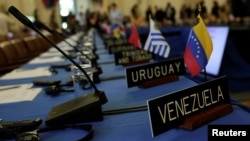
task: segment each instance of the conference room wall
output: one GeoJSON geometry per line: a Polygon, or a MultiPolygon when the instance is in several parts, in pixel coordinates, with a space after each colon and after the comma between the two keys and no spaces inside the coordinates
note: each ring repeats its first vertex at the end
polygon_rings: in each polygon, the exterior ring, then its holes
{"type": "MultiPolygon", "coordinates": [[[[107,6],[113,2],[117,3],[118,7],[120,8],[124,15],[132,16],[131,15],[131,9],[134,4],[138,3],[139,7],[139,12],[142,16],[146,15],[144,14],[149,4],[150,5],[153,7],[154,10],[154,6],[158,6],[160,8],[165,8],[167,3],[170,2],[176,9],[176,20],[180,20],[179,17],[179,12],[181,8],[182,4],[184,4],[184,3],[191,6],[193,9],[200,0],[174,0],[176,1],[170,0],[102,0],[102,3],[96,4],[93,7],[92,5],[93,10],[99,10],[107,12],[107,6]]],[[[211,12],[211,10],[213,3],[214,0],[204,0],[206,6],[209,13],[211,12]]],[[[224,4],[227,0],[217,0],[219,4],[220,5],[224,4]]]]}
{"type": "MultiPolygon", "coordinates": [[[[88,8],[91,10],[97,10],[103,12],[107,12],[107,6],[113,2],[117,3],[118,7],[122,10],[123,14],[126,15],[131,16],[131,12],[130,11],[133,5],[137,3],[139,4],[139,12],[140,12],[142,16],[144,16],[144,12],[148,6],[148,5],[157,6],[163,8],[165,8],[167,2],[171,2],[172,4],[176,9],[176,18],[178,22],[179,18],[179,12],[181,7],[183,3],[185,3],[193,7],[195,7],[196,3],[200,1],[201,0],[179,0],[175,1],[169,0],[94,0],[96,1],[90,0],[71,0],[75,2],[75,4],[76,12],[83,11],[84,11],[88,8]]],[[[34,10],[38,8],[38,15],[41,21],[49,25],[50,16],[52,12],[52,8],[46,8],[42,0],[1,0],[0,2],[0,6],[4,7],[5,11],[7,11],[8,7],[12,5],[16,6],[19,9],[27,16],[33,16],[34,14],[34,10]]],[[[57,13],[55,13],[58,24],[61,25],[61,20],[59,10],[60,10],[58,2],[57,4],[54,8],[56,9],[57,13]]],[[[15,30],[15,29],[19,29],[24,26],[13,17],[11,16],[15,22],[15,24],[13,24],[11,28],[15,30]]],[[[212,6],[213,0],[204,0],[209,12],[212,6]]],[[[227,0],[217,0],[219,4],[223,4],[227,0]]]]}
{"type": "MultiPolygon", "coordinates": [[[[19,9],[19,10],[27,16],[34,16],[34,10],[37,9],[38,11],[38,16],[41,21],[46,24],[49,25],[50,17],[51,14],[53,9],[45,7],[43,0],[0,0],[0,6],[4,8],[2,9],[7,12],[9,7],[10,6],[12,5],[19,9]]],[[[11,15],[10,16],[14,22],[11,27],[12,30],[20,30],[20,29],[25,26],[22,24],[15,18],[11,15]]],[[[61,19],[59,14],[59,8],[59,4],[56,4],[54,8],[57,9],[54,11],[58,11],[58,12],[55,13],[55,19],[57,23],[61,23],[61,19]]]]}

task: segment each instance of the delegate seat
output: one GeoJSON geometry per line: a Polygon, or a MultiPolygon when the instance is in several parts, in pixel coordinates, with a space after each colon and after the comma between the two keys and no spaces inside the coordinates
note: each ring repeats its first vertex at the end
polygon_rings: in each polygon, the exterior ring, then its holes
{"type": "Polygon", "coordinates": [[[7,34],[5,35],[0,35],[0,42],[7,41],[9,40],[9,38],[7,34]]]}
{"type": "Polygon", "coordinates": [[[46,51],[51,48],[51,46],[43,37],[39,36],[40,37],[37,37],[38,42],[40,43],[40,47],[43,48],[44,51],[46,51]]]}
{"type": "Polygon", "coordinates": [[[1,55],[0,60],[0,76],[1,76],[13,70],[14,69],[18,68],[20,65],[18,64],[14,64],[12,65],[8,64],[8,63],[4,55],[3,54],[3,53],[0,49],[0,57],[1,55]]]}
{"type": "Polygon", "coordinates": [[[23,38],[23,39],[27,47],[29,52],[33,54],[31,55],[37,56],[44,52],[45,52],[45,50],[39,42],[37,38],[39,37],[36,36],[30,36],[23,38]]]}
{"type": "Polygon", "coordinates": [[[1,58],[0,56],[1,60],[0,63],[1,69],[0,67],[2,73],[3,72],[7,72],[19,67],[23,64],[25,63],[25,61],[21,59],[18,58],[18,55],[16,51],[10,41],[5,41],[0,43],[0,52],[1,58]]]}
{"type": "Polygon", "coordinates": [[[32,59],[36,57],[37,56],[35,53],[35,55],[31,52],[29,50],[23,39],[20,39],[16,38],[18,39],[13,39],[10,41],[15,49],[17,53],[19,58],[27,62],[32,59]]]}

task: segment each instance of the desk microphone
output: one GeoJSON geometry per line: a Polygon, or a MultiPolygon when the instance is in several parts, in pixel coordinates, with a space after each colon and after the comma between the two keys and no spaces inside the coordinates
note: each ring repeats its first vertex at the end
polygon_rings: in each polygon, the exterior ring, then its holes
{"type": "MultiPolygon", "coordinates": [[[[39,28],[44,29],[54,35],[56,35],[60,37],[60,38],[64,40],[66,38],[64,34],[59,32],[55,30],[53,30],[41,22],[40,21],[36,21],[36,26],[39,28]]],[[[70,39],[72,40],[75,42],[77,42],[79,45],[80,42],[79,41],[75,41],[76,40],[70,39]]]]}
{"type": "Polygon", "coordinates": [[[10,6],[8,10],[10,13],[22,23],[26,26],[32,29],[40,35],[49,43],[54,47],[64,56],[69,60],[80,70],[81,70],[91,84],[94,89],[94,92],[84,95],[69,101],[56,106],[52,107],[49,113],[48,114],[46,121],[46,125],[50,126],[68,124],[72,124],[82,122],[101,121],[103,120],[103,116],[102,109],[101,105],[105,104],[108,100],[106,96],[104,91],[102,91],[98,90],[96,86],[89,76],[87,74],[85,70],[77,63],[65,53],[55,44],[51,41],[44,35],[40,32],[38,28],[25,16],[17,9],[13,6],[10,6]]]}
{"type": "MultiPolygon", "coordinates": [[[[86,54],[85,54],[75,46],[71,44],[66,40],[65,39],[64,35],[63,34],[58,32],[58,31],[50,29],[50,28],[41,22],[38,22],[36,23],[38,27],[46,30],[52,34],[59,37],[66,43],[76,51],[80,53],[83,56],[90,60],[91,64],[92,65],[94,69],[93,80],[95,83],[99,83],[100,81],[99,74],[103,73],[102,72],[102,70],[99,66],[98,68],[97,62],[97,58],[95,54],[90,56],[93,56],[91,57],[86,54]]],[[[80,57],[80,60],[83,64],[84,62],[86,60],[80,57]]],[[[54,67],[57,65],[52,66],[54,67]]],[[[67,67],[66,69],[68,69],[67,67]]]]}
{"type": "Polygon", "coordinates": [[[94,63],[95,64],[97,63],[95,62],[96,63],[92,62],[97,60],[93,58],[91,58],[87,55],[85,54],[75,46],[71,44],[66,40],[65,41],[65,36],[61,33],[58,32],[58,31],[50,29],[50,28],[41,22],[37,22],[37,26],[38,26],[43,29],[44,29],[54,35],[60,38],[71,47],[76,51],[80,53],[81,55],[86,57],[87,59],[91,60],[92,64],[94,63]]]}
{"type": "Polygon", "coordinates": [[[61,37],[61,38],[65,38],[63,34],[55,30],[50,29],[50,28],[41,22],[39,21],[36,22],[36,27],[44,29],[54,35],[57,35],[61,37]]]}

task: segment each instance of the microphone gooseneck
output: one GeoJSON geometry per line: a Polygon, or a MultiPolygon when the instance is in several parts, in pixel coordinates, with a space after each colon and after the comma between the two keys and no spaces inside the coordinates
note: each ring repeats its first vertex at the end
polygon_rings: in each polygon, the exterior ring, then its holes
{"type": "Polygon", "coordinates": [[[49,43],[54,47],[65,57],[69,60],[78,68],[82,71],[88,80],[90,82],[96,93],[97,95],[99,91],[92,80],[90,78],[84,69],[77,63],[59,48],[56,44],[49,40],[46,36],[42,34],[36,26],[24,15],[16,8],[14,6],[10,6],[8,10],[13,16],[14,16],[22,23],[26,26],[34,30],[35,31],[41,36],[49,43]]]}
{"type": "Polygon", "coordinates": [[[38,23],[38,24],[40,28],[42,28],[46,30],[52,34],[57,36],[58,37],[59,37],[66,43],[70,46],[72,47],[83,56],[84,56],[88,59],[90,59],[88,55],[83,54],[82,51],[81,51],[76,47],[71,44],[66,40],[63,38],[65,38],[64,35],[56,31],[51,29],[41,22],[38,23]]]}

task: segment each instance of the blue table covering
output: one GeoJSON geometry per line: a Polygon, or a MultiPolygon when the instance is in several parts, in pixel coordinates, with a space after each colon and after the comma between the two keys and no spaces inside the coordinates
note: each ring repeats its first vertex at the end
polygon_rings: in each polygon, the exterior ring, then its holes
{"type": "MultiPolygon", "coordinates": [[[[149,115],[147,110],[135,112],[110,115],[104,115],[104,121],[90,122],[95,128],[93,141],[108,141],[112,140],[127,141],[142,141],[150,140],[165,141],[167,140],[172,141],[181,141],[185,140],[200,141],[207,140],[208,133],[207,126],[210,124],[250,124],[250,112],[238,105],[241,105],[235,101],[233,105],[233,112],[210,122],[192,131],[182,129],[177,127],[166,132],[158,136],[153,138],[151,134],[149,115]]],[[[117,66],[112,62],[114,58],[112,54],[105,53],[100,54],[98,62],[103,71],[100,75],[100,79],[115,76],[124,76],[124,78],[115,79],[102,81],[96,84],[98,89],[104,91],[109,101],[101,107],[103,111],[125,108],[136,106],[146,105],[147,100],[160,96],[173,93],[180,90],[194,86],[198,84],[184,76],[180,76],[178,81],[171,82],[149,88],[141,88],[137,87],[127,88],[127,85],[125,73],[126,67],[122,66],[117,66]],[[111,63],[103,63],[105,62],[109,62],[111,63]]],[[[0,104],[0,118],[7,121],[41,118],[45,121],[51,107],[52,107],[75,98],[74,92],[68,92],[62,93],[58,96],[54,97],[46,94],[44,90],[32,101],[14,102],[15,103],[0,104]]],[[[68,129],[68,130],[48,132],[39,134],[41,140],[52,141],[64,141],[75,140],[87,133],[80,130],[68,129]]],[[[70,76],[70,72],[63,69],[57,69],[58,73],[54,74],[46,78],[59,79],[65,82],[70,76]]],[[[0,80],[0,86],[4,85],[28,83],[32,83],[33,78],[26,78],[28,79],[0,80]]],[[[44,67],[45,66],[49,67],[52,63],[38,64],[31,64],[27,63],[20,68],[44,67]]],[[[103,43],[99,37],[97,37],[96,44],[98,50],[98,46],[103,51],[103,43]]],[[[81,90],[82,94],[92,93],[93,89],[88,90],[81,90]]],[[[36,87],[46,88],[44,86],[33,86],[36,87]]],[[[45,126],[44,122],[41,127],[45,126]]]]}

